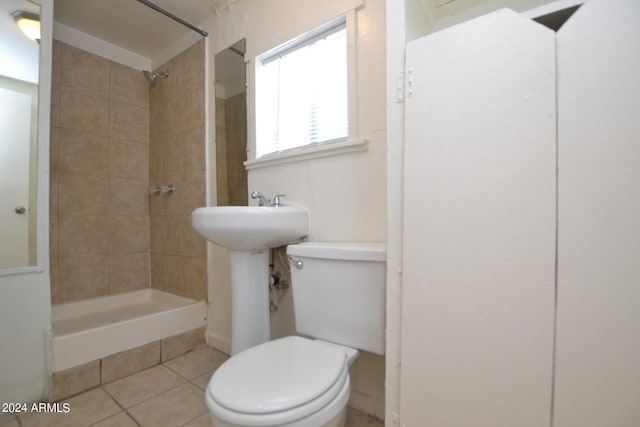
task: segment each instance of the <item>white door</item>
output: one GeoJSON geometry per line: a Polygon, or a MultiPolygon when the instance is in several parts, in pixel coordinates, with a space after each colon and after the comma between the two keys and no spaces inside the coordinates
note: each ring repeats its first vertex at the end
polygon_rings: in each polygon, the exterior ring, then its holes
{"type": "Polygon", "coordinates": [[[0,245],[0,268],[20,267],[29,265],[29,215],[30,161],[32,121],[32,100],[31,95],[20,91],[16,91],[6,88],[0,88],[0,234],[2,241],[0,245]]]}
{"type": "Polygon", "coordinates": [[[640,0],[590,0],[578,10],[558,32],[559,195],[558,296],[554,427],[635,427],[640,425],[640,48],[640,0]]]}
{"type": "Polygon", "coordinates": [[[406,100],[401,367],[400,409],[402,426],[477,427],[550,426],[554,314],[556,201],[555,88],[555,33],[509,10],[502,10],[408,43],[407,62],[411,92],[406,100]]]}

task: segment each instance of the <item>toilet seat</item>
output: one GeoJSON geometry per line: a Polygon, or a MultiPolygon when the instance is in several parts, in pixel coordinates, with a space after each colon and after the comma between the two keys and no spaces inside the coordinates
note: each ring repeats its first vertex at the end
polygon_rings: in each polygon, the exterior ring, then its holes
{"type": "Polygon", "coordinates": [[[234,356],[216,370],[207,388],[206,399],[210,409],[216,416],[231,424],[244,425],[283,425],[308,416],[337,400],[347,402],[350,388],[347,357],[342,349],[295,336],[291,336],[262,344],[244,351],[234,356]]]}

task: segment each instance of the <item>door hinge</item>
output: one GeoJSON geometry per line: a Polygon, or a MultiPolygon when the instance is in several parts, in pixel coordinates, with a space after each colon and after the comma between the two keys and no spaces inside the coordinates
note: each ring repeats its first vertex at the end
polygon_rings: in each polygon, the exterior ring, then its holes
{"type": "Polygon", "coordinates": [[[405,72],[398,72],[395,79],[396,95],[396,103],[403,103],[407,97],[411,97],[413,94],[413,71],[411,67],[405,72]]]}

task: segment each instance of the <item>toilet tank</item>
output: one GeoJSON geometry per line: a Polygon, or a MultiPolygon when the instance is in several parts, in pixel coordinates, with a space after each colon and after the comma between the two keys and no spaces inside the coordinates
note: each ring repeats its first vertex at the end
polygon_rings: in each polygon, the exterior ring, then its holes
{"type": "Polygon", "coordinates": [[[359,349],[379,354],[384,354],[385,346],[385,297],[386,249],[384,244],[358,243],[324,243],[307,242],[288,246],[287,251],[290,263],[296,330],[301,334],[359,349]]]}

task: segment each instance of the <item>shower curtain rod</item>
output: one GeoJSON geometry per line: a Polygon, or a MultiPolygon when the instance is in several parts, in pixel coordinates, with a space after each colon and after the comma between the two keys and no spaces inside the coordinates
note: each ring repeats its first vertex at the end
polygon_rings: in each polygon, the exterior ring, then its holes
{"type": "Polygon", "coordinates": [[[139,2],[149,7],[183,25],[194,31],[198,32],[200,34],[204,37],[208,36],[207,32],[202,30],[187,22],[147,0],[136,0],[139,2]]]}

